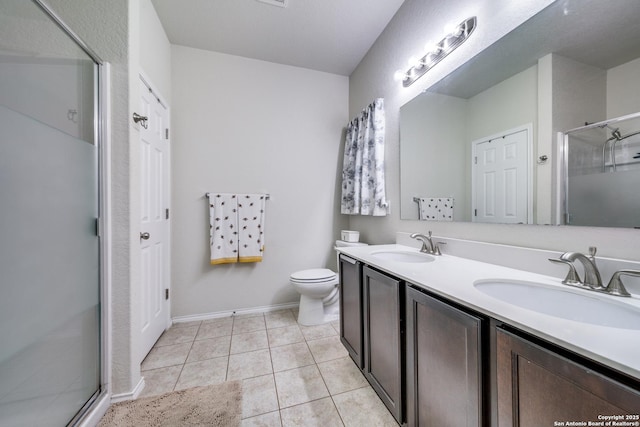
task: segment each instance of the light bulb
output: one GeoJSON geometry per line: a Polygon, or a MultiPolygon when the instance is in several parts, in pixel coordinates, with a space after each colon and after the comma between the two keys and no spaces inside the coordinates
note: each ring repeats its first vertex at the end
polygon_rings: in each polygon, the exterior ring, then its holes
{"type": "Polygon", "coordinates": [[[456,25],[449,23],[444,27],[444,31],[446,35],[446,37],[459,37],[462,33],[463,29],[460,25],[456,25]]]}
{"type": "Polygon", "coordinates": [[[399,81],[403,81],[407,78],[407,74],[401,70],[397,70],[394,74],[394,80],[399,81]]]}
{"type": "Polygon", "coordinates": [[[437,55],[440,51],[441,49],[439,45],[431,41],[430,41],[426,43],[424,48],[426,53],[429,54],[437,55]]]}
{"type": "Polygon", "coordinates": [[[423,67],[425,65],[424,64],[421,60],[421,59],[416,56],[411,56],[408,61],[409,66],[414,68],[419,69],[423,67]]]}
{"type": "Polygon", "coordinates": [[[449,23],[444,26],[444,33],[447,35],[452,34],[455,30],[455,25],[451,24],[453,23],[449,23]]]}

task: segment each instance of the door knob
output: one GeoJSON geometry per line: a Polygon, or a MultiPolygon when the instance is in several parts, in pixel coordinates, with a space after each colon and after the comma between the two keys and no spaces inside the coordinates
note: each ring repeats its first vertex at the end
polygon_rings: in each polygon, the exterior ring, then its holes
{"type": "Polygon", "coordinates": [[[150,233],[146,232],[141,232],[140,235],[140,239],[144,240],[148,240],[150,237],[150,233]]]}

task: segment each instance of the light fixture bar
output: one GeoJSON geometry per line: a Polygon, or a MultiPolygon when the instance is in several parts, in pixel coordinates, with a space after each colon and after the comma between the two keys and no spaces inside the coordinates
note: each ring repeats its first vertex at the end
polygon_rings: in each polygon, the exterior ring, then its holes
{"type": "Polygon", "coordinates": [[[257,0],[257,1],[271,5],[280,7],[284,8],[287,7],[288,3],[289,0],[257,0]]]}
{"type": "Polygon", "coordinates": [[[408,69],[406,73],[400,75],[404,87],[408,87],[447,56],[459,46],[464,43],[475,29],[477,24],[477,20],[475,16],[465,20],[456,27],[439,42],[431,47],[427,53],[408,69]]]}

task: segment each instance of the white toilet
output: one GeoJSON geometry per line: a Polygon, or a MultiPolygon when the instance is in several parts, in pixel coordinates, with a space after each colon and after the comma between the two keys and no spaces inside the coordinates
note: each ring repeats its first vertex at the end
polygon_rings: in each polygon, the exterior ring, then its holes
{"type": "MultiPolygon", "coordinates": [[[[300,299],[298,319],[298,323],[305,326],[317,325],[333,321],[339,319],[339,303],[338,274],[326,268],[301,270],[290,275],[290,282],[301,295],[300,299]]],[[[345,242],[341,240],[336,240],[336,246],[340,247],[364,245],[364,243],[354,242],[345,242]]]]}

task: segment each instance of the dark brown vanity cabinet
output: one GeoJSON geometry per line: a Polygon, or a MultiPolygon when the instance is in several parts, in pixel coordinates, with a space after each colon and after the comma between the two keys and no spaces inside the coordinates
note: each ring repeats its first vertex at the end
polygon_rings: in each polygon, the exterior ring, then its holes
{"type": "Polygon", "coordinates": [[[518,330],[514,326],[476,313],[470,309],[340,254],[341,340],[376,392],[398,422],[409,426],[502,427],[550,427],[574,425],[607,425],[606,421],[640,423],[640,382],[553,344],[518,330]],[[601,416],[615,416],[623,418],[604,420],[601,416]]]}
{"type": "Polygon", "coordinates": [[[362,306],[363,302],[362,283],[362,263],[358,261],[341,254],[339,258],[340,304],[340,337],[341,341],[358,367],[363,369],[363,315],[362,306]]]}
{"type": "Polygon", "coordinates": [[[518,426],[523,427],[554,426],[566,425],[567,421],[583,422],[587,425],[600,425],[593,423],[605,422],[600,416],[620,416],[619,422],[623,421],[633,423],[639,422],[640,406],[640,391],[624,384],[543,347],[502,329],[498,328],[496,332],[498,423],[500,427],[518,426]]]}
{"type": "Polygon", "coordinates": [[[403,318],[404,282],[365,266],[363,270],[364,322],[364,374],[383,402],[399,423],[403,422],[403,358],[404,354],[403,335],[403,318]]]}
{"type": "Polygon", "coordinates": [[[482,319],[454,307],[408,285],[406,292],[406,354],[407,426],[439,426],[474,427],[485,425],[483,421],[482,340],[482,319]]]}

